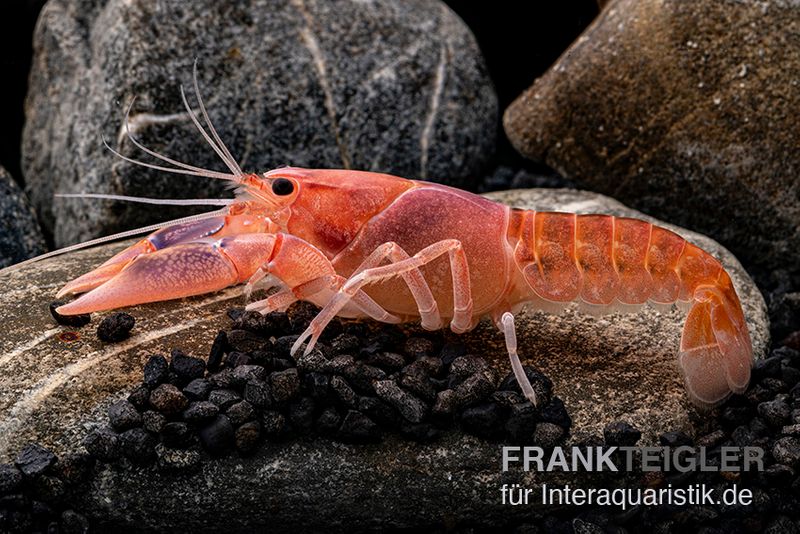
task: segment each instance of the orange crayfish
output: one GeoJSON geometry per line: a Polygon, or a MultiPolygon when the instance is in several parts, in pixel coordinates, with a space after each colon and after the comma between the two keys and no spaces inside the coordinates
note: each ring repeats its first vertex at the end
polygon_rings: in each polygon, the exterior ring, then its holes
{"type": "MultiPolygon", "coordinates": [[[[704,407],[718,404],[732,392],[742,393],[749,382],[753,352],[741,305],[728,274],[714,257],[672,232],[641,220],[608,216],[518,210],[452,187],[369,172],[282,168],[259,174],[243,172],[212,126],[199,93],[195,75],[195,91],[207,131],[181,92],[189,116],[231,173],[203,170],[155,153],[128,136],[136,146],[174,167],[162,167],[119,156],[131,162],[167,171],[227,180],[238,186],[235,199],[204,202],[224,205],[221,209],[156,226],[158,230],[90,272],[68,283],[58,295],[84,294],[56,310],[63,315],[79,314],[206,293],[237,284],[279,287],[278,291],[247,307],[264,313],[284,309],[297,300],[312,302],[323,308],[291,350],[293,355],[305,344],[309,352],[332,317],[368,318],[393,324],[420,319],[423,329],[440,329],[447,323],[456,334],[471,330],[483,316],[489,316],[504,334],[514,373],[528,399],[537,403],[518,357],[513,314],[523,305],[549,309],[575,301],[603,310],[653,303],[688,303],[690,307],[682,335],[678,359],[691,400],[704,407]]],[[[76,195],[161,203],[204,203],[95,195],[76,195]]]]}

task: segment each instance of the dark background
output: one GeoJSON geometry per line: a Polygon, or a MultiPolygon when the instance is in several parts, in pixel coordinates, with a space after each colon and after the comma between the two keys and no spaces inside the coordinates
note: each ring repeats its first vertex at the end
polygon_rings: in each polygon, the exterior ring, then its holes
{"type": "MultiPolygon", "coordinates": [[[[509,103],[547,69],[592,20],[598,12],[596,0],[500,0],[486,1],[448,0],[447,4],[460,16],[473,31],[481,48],[498,95],[501,113],[509,103]]],[[[32,52],[32,36],[36,18],[46,0],[4,0],[0,6],[0,81],[0,162],[21,185],[24,181],[20,170],[20,145],[24,116],[24,101],[32,52]]],[[[513,166],[533,166],[519,158],[501,133],[498,137],[498,163],[513,166]]]]}

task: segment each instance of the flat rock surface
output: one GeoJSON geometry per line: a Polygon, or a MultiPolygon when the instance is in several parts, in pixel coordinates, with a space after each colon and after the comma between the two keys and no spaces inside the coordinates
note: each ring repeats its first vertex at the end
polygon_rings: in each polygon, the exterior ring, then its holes
{"type": "MultiPolygon", "coordinates": [[[[172,477],[157,469],[99,464],[85,492],[73,496],[75,507],[108,528],[135,525],[140,528],[224,528],[236,530],[269,525],[279,529],[333,525],[333,530],[346,530],[348,526],[405,528],[447,524],[504,524],[518,514],[531,513],[524,507],[510,508],[500,504],[499,487],[504,483],[559,483],[558,473],[501,473],[501,446],[457,432],[450,432],[437,442],[421,445],[392,436],[376,445],[349,446],[321,438],[263,445],[253,457],[204,461],[197,472],[172,477]]],[[[148,355],[175,347],[205,358],[216,331],[230,326],[223,310],[242,304],[239,287],[204,297],[131,308],[137,322],[127,342],[104,345],[93,332],[103,314],[95,314],[90,325],[78,330],[55,325],[46,308],[61,284],[111,255],[120,244],[67,255],[2,275],[2,284],[12,289],[0,294],[0,314],[6,319],[0,342],[0,460],[9,461],[28,441],[42,442],[60,455],[80,448],[80,441],[94,426],[107,424],[105,408],[141,380],[142,366],[148,355]]],[[[571,309],[559,316],[529,311],[517,316],[522,360],[542,367],[573,418],[573,439],[601,434],[604,424],[623,418],[643,431],[643,443],[654,443],[659,432],[681,429],[690,433],[701,432],[708,417],[696,412],[686,399],[675,360],[684,313],[677,310],[663,312],[647,308],[635,314],[592,317],[571,309]]],[[[519,207],[642,216],[610,199],[590,192],[540,189],[512,191],[491,195],[519,207]]],[[[731,275],[745,307],[756,354],[761,356],[769,343],[765,306],[761,295],[735,259],[715,242],[696,234],[675,229],[722,260],[731,275]]],[[[506,374],[509,366],[500,334],[486,322],[463,339],[473,353],[483,355],[506,374]]]]}
{"type": "Polygon", "coordinates": [[[22,191],[16,184],[11,176],[4,168],[0,167],[0,219],[0,268],[13,264],[42,253],[46,250],[45,243],[42,233],[30,204],[22,191]]]}
{"type": "Polygon", "coordinates": [[[688,2],[666,0],[613,0],[553,66],[505,111],[504,123],[507,136],[523,155],[546,164],[583,186],[612,196],[632,206],[717,239],[749,264],[777,268],[800,259],[800,179],[800,153],[797,149],[800,127],[796,112],[800,107],[800,6],[797,2],[748,0],[695,0],[688,2]]]}
{"type": "Polygon", "coordinates": [[[327,2],[323,0],[250,0],[234,3],[205,0],[190,3],[141,0],[50,0],[41,13],[34,38],[35,51],[29,87],[23,145],[23,169],[34,206],[58,246],[161,220],[175,212],[168,208],[71,199],[53,199],[53,193],[91,192],[158,197],[222,196],[225,191],[224,182],[142,169],[120,160],[103,147],[101,136],[125,155],[155,162],[125,139],[123,121],[126,107],[138,96],[131,112],[131,131],[141,141],[160,153],[199,167],[226,170],[192,124],[181,102],[180,85],[186,86],[191,105],[198,111],[192,92],[192,62],[199,59],[199,82],[214,125],[243,169],[257,173],[288,164],[312,168],[356,168],[445,182],[463,187],[474,185],[494,151],[498,103],[476,42],[466,25],[439,0],[327,2]]]}

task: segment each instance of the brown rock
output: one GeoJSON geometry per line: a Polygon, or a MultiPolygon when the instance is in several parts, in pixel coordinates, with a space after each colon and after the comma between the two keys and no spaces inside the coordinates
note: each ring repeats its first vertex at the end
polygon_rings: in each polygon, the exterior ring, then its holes
{"type": "Polygon", "coordinates": [[[715,237],[742,258],[767,266],[783,264],[800,251],[800,180],[799,122],[800,96],[800,7],[796,2],[632,0],[614,0],[551,69],[506,110],[503,123],[509,138],[522,155],[548,164],[569,178],[658,216],[715,237]]]}

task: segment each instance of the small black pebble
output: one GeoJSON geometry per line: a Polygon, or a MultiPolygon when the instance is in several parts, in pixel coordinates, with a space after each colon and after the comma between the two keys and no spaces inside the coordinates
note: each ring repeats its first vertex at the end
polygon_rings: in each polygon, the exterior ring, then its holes
{"type": "Polygon", "coordinates": [[[367,442],[373,442],[379,440],[381,432],[380,427],[373,422],[369,417],[355,410],[349,410],[345,416],[337,435],[338,439],[348,442],[360,443],[367,442]]]}
{"type": "Polygon", "coordinates": [[[424,402],[412,394],[407,392],[399,387],[393,380],[383,380],[375,382],[375,391],[379,398],[391,405],[408,421],[414,423],[419,423],[425,418],[429,410],[429,406],[424,402]]]}
{"type": "Polygon", "coordinates": [[[204,423],[212,419],[216,418],[220,410],[218,406],[212,402],[208,401],[197,401],[189,404],[188,408],[182,414],[184,421],[195,424],[204,423]]]}
{"type": "Polygon", "coordinates": [[[405,366],[406,362],[405,358],[400,354],[392,352],[381,352],[371,355],[367,358],[366,362],[368,365],[377,367],[389,373],[401,370],[405,366]]]}
{"type": "Polygon", "coordinates": [[[264,381],[267,375],[266,369],[260,365],[243,364],[235,367],[233,371],[233,382],[236,387],[243,387],[249,380],[264,381]]]}
{"type": "Polygon", "coordinates": [[[220,389],[214,390],[209,394],[209,401],[218,406],[220,410],[224,411],[234,404],[238,402],[241,398],[237,392],[231,389],[220,389]]]}
{"type": "Polygon", "coordinates": [[[268,317],[256,311],[244,311],[235,321],[233,325],[233,329],[240,329],[249,331],[263,337],[269,337],[273,332],[273,325],[268,317]]]}
{"type": "Polygon", "coordinates": [[[168,415],[178,413],[185,409],[188,404],[188,400],[184,394],[175,386],[171,384],[161,384],[150,393],[149,402],[152,407],[161,412],[168,415]]]}
{"type": "Polygon", "coordinates": [[[265,408],[270,406],[272,402],[269,385],[266,382],[257,380],[249,380],[245,386],[244,391],[244,399],[254,406],[260,408],[265,408]]]}
{"type": "Polygon", "coordinates": [[[191,400],[203,400],[207,399],[212,387],[211,383],[207,380],[202,378],[198,378],[189,382],[183,389],[183,393],[191,400]]]}
{"type": "Polygon", "coordinates": [[[303,390],[312,398],[316,400],[320,400],[324,399],[328,396],[329,378],[327,375],[316,372],[308,372],[303,378],[303,390]]]}
{"type": "Polygon", "coordinates": [[[49,450],[38,444],[33,443],[25,446],[15,459],[16,466],[28,477],[34,477],[41,474],[56,461],[56,456],[49,450]]]}
{"type": "Polygon", "coordinates": [[[145,364],[143,373],[144,375],[143,384],[149,388],[154,388],[160,384],[167,381],[169,370],[169,365],[166,359],[163,355],[152,355],[145,364]]]}
{"type": "Polygon", "coordinates": [[[463,343],[457,342],[451,342],[444,344],[439,355],[442,361],[445,366],[450,366],[455,359],[456,358],[467,354],[467,347],[463,343]]]}
{"type": "Polygon", "coordinates": [[[225,360],[225,363],[227,367],[234,369],[240,366],[247,365],[250,363],[251,359],[250,354],[238,351],[231,351],[225,360]]]}
{"type": "Polygon", "coordinates": [[[225,412],[232,425],[238,426],[252,419],[255,414],[253,407],[248,401],[244,400],[231,405],[225,412]]]}
{"type": "MultiPolygon", "coordinates": [[[[538,405],[544,405],[548,403],[552,394],[552,389],[553,385],[550,379],[536,369],[530,366],[523,366],[526,375],[537,397],[538,405]]],[[[500,390],[506,390],[521,393],[521,389],[513,373],[508,373],[498,388],[500,390]]]]}
{"type": "Polygon", "coordinates": [[[152,435],[142,428],[133,428],[120,434],[121,451],[131,461],[144,464],[149,462],[155,459],[155,450],[156,440],[152,435]]]}
{"type": "Polygon", "coordinates": [[[245,310],[244,308],[230,308],[226,313],[226,314],[230,320],[235,322],[236,321],[244,314],[245,310]]]}
{"type": "Polygon", "coordinates": [[[248,331],[246,330],[236,329],[234,330],[230,330],[227,334],[227,342],[230,350],[245,353],[261,349],[268,341],[254,333],[248,331]]]}
{"type": "Polygon", "coordinates": [[[179,376],[187,380],[191,380],[203,377],[205,373],[206,363],[200,358],[189,356],[178,350],[173,350],[171,356],[170,369],[179,376]]]}
{"type": "Polygon", "coordinates": [[[264,434],[269,437],[279,439],[285,436],[288,430],[286,418],[279,412],[271,410],[267,410],[262,415],[261,421],[264,434]]]}
{"type": "MultiPolygon", "coordinates": [[[[449,371],[450,381],[451,387],[453,387],[468,377],[483,369],[489,367],[485,359],[478,356],[470,355],[463,355],[455,358],[451,363],[449,371]]],[[[501,384],[500,389],[505,389],[505,381],[501,384]]]]}
{"type": "Polygon", "coordinates": [[[557,445],[565,435],[565,430],[560,426],[552,423],[544,422],[540,422],[536,427],[533,437],[533,442],[544,449],[551,449],[557,445]]]}
{"type": "Polygon", "coordinates": [[[684,433],[679,431],[670,431],[659,436],[659,441],[662,446],[668,447],[691,446],[693,443],[691,437],[684,433]]]}
{"type": "Polygon", "coordinates": [[[290,358],[290,352],[291,348],[295,342],[299,337],[299,335],[286,335],[277,338],[274,343],[273,347],[276,357],[283,358],[290,358]]]}
{"type": "Polygon", "coordinates": [[[288,414],[289,420],[294,430],[301,435],[310,433],[313,428],[314,401],[309,397],[303,397],[289,405],[288,414]]]}
{"type": "Polygon", "coordinates": [[[606,425],[603,431],[604,438],[607,445],[616,446],[633,446],[638,442],[641,437],[641,432],[630,424],[624,421],[615,421],[606,425]]]}
{"type": "Polygon", "coordinates": [[[425,400],[430,403],[434,401],[437,393],[427,374],[417,369],[416,372],[402,374],[399,383],[402,388],[425,400]]]}
{"type": "Polygon", "coordinates": [[[339,427],[341,421],[341,417],[335,409],[331,407],[325,408],[317,419],[315,426],[316,430],[322,435],[329,436],[334,434],[339,427]]]}
{"type": "Polygon", "coordinates": [[[58,459],[58,462],[54,465],[55,476],[57,476],[69,486],[72,486],[77,483],[84,481],[88,476],[94,464],[94,459],[88,454],[84,452],[77,452],[73,453],[68,453],[58,459]]]}
{"type": "Polygon", "coordinates": [[[380,399],[373,397],[360,397],[358,400],[358,410],[383,427],[394,428],[399,426],[402,418],[396,409],[380,399]]]}
{"type": "Polygon", "coordinates": [[[146,409],[148,406],[150,394],[150,391],[143,383],[132,390],[128,397],[128,401],[135,406],[140,410],[146,409]]]}
{"type": "Polygon", "coordinates": [[[149,432],[156,434],[160,432],[167,420],[163,414],[153,410],[146,410],[142,415],[142,427],[149,432]]]}
{"type": "Polygon", "coordinates": [[[517,443],[526,443],[531,441],[536,430],[537,414],[536,408],[529,402],[522,402],[510,406],[508,419],[505,424],[505,429],[513,442],[517,443]]]}
{"type": "Polygon", "coordinates": [[[111,425],[118,431],[123,431],[141,425],[142,421],[142,417],[134,405],[127,400],[119,400],[111,405],[108,409],[108,414],[111,425]]]}
{"type": "Polygon", "coordinates": [[[228,349],[227,333],[224,331],[219,331],[212,344],[207,363],[207,367],[210,371],[214,371],[218,370],[224,355],[228,349]]]}
{"type": "Polygon", "coordinates": [[[290,325],[290,330],[294,333],[300,333],[306,329],[310,323],[319,312],[319,308],[313,304],[305,301],[301,301],[293,304],[288,308],[286,312],[290,325]]]}
{"type": "Polygon", "coordinates": [[[99,325],[97,329],[97,336],[101,341],[110,343],[122,341],[128,337],[131,330],[135,325],[135,320],[133,316],[124,312],[116,312],[104,318],[99,325]]]}
{"type": "Polygon", "coordinates": [[[270,376],[270,382],[272,397],[275,401],[281,403],[289,400],[293,398],[299,393],[300,387],[300,383],[297,369],[292,368],[283,371],[273,372],[270,376]]]}
{"type": "Polygon", "coordinates": [[[235,444],[237,449],[241,452],[246,454],[254,450],[258,443],[261,433],[261,425],[256,421],[248,421],[235,430],[235,444]]]}
{"type": "Polygon", "coordinates": [[[183,448],[191,444],[193,436],[190,426],[183,422],[169,422],[164,425],[160,434],[164,445],[171,448],[183,448]]]}
{"type": "Polygon", "coordinates": [[[18,488],[22,481],[23,477],[22,472],[15,466],[11,464],[0,464],[0,495],[5,495],[13,492],[18,488]]]}
{"type": "Polygon", "coordinates": [[[213,454],[220,454],[233,445],[234,439],[234,430],[228,418],[224,415],[220,415],[209,424],[200,430],[199,435],[201,442],[208,451],[213,454]]]}
{"type": "Polygon", "coordinates": [[[115,460],[119,457],[121,444],[119,434],[108,428],[101,428],[91,432],[83,439],[83,445],[90,455],[104,462],[111,462],[115,460]]]}
{"type": "Polygon", "coordinates": [[[91,318],[90,314],[66,315],[59,314],[55,309],[65,304],[65,302],[59,301],[54,301],[48,306],[51,314],[58,324],[75,328],[79,328],[84,326],[90,322],[91,318]]]}
{"type": "Polygon", "coordinates": [[[376,367],[358,362],[353,365],[347,367],[344,371],[344,375],[350,385],[355,389],[361,392],[370,394],[374,393],[374,381],[386,379],[386,373],[378,367],[376,367]]]}
{"type": "Polygon", "coordinates": [[[428,339],[420,337],[409,337],[405,342],[403,346],[403,352],[412,359],[428,356],[433,356],[435,349],[434,343],[428,339]]]}
{"type": "Polygon", "coordinates": [[[227,389],[233,387],[233,378],[232,369],[226,368],[207,377],[207,380],[211,383],[214,388],[223,389],[227,389]]]}
{"type": "Polygon", "coordinates": [[[485,402],[467,408],[461,413],[460,420],[465,431],[480,437],[492,439],[497,439],[502,436],[504,424],[504,413],[502,407],[495,403],[491,402],[485,402]]]}
{"type": "Polygon", "coordinates": [[[343,333],[330,341],[331,355],[350,354],[358,351],[360,344],[359,339],[357,336],[347,333],[343,333]]]}
{"type": "Polygon", "coordinates": [[[552,423],[557,425],[565,429],[569,429],[572,425],[572,421],[562,400],[558,397],[553,397],[550,402],[543,406],[540,411],[539,417],[541,421],[552,423]]]}

